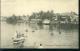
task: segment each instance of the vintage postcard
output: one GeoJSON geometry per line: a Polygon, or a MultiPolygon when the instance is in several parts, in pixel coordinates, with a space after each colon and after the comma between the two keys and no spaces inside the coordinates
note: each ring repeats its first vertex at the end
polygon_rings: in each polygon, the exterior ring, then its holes
{"type": "Polygon", "coordinates": [[[0,44],[0,48],[55,48],[53,49],[58,48],[66,48],[77,49],[79,48],[78,44],[79,46],[79,38],[78,34],[79,30],[78,32],[79,28],[78,30],[79,21],[78,4],[78,0],[1,0],[1,14],[0,19],[1,17],[0,22],[1,22],[0,26],[1,25],[0,44]]]}

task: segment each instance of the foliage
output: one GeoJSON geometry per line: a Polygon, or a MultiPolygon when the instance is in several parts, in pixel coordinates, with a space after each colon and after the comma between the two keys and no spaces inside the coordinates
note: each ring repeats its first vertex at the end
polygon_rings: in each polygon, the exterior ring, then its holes
{"type": "Polygon", "coordinates": [[[14,15],[12,15],[12,16],[6,19],[6,22],[10,24],[15,24],[20,20],[22,20],[20,16],[18,17],[14,15]]]}
{"type": "Polygon", "coordinates": [[[28,18],[31,19],[41,19],[42,20],[47,19],[51,20],[54,15],[53,11],[49,11],[45,12],[41,11],[38,13],[34,13],[28,18]]]}

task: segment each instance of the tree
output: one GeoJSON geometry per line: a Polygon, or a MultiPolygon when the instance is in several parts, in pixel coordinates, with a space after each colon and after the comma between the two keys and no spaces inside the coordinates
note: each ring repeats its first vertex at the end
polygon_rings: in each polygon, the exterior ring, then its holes
{"type": "Polygon", "coordinates": [[[16,24],[17,23],[17,19],[15,15],[12,15],[12,16],[6,19],[6,22],[10,24],[16,24]]]}

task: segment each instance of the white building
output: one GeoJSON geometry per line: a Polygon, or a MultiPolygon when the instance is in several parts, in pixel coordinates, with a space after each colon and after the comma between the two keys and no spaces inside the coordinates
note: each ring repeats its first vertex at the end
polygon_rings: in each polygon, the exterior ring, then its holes
{"type": "Polygon", "coordinates": [[[50,20],[46,19],[41,23],[46,24],[50,24],[50,20]]]}

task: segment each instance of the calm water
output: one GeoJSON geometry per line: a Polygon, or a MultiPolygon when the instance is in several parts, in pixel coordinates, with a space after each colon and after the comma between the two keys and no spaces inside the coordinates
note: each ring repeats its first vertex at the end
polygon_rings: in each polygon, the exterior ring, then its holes
{"type": "Polygon", "coordinates": [[[17,31],[23,33],[24,33],[26,38],[25,37],[26,40],[24,44],[25,48],[31,47],[34,46],[38,47],[40,43],[44,45],[42,46],[45,48],[78,48],[78,29],[64,30],[66,29],[60,29],[60,33],[62,34],[59,34],[59,28],[55,27],[54,25],[50,26],[48,25],[44,25],[30,24],[23,24],[25,23],[14,25],[8,24],[4,22],[1,22],[1,47],[4,48],[13,48],[12,39],[12,38],[16,32],[17,31]],[[28,30],[28,32],[25,31],[28,30]]]}

